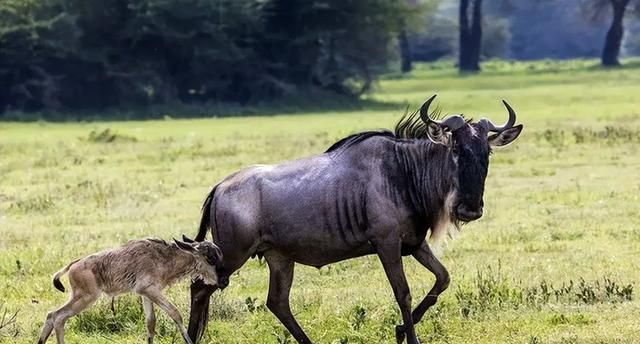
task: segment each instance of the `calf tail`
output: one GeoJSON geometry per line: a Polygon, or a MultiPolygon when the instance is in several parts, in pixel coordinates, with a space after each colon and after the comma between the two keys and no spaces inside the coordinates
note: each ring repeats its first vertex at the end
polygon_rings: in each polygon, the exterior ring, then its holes
{"type": "Polygon", "coordinates": [[[62,292],[66,292],[65,291],[64,285],[60,282],[60,277],[66,273],[70,268],[71,266],[80,260],[81,259],[78,259],[73,261],[66,266],[62,269],[55,273],[53,277],[53,284],[55,288],[62,292]]]}
{"type": "Polygon", "coordinates": [[[211,224],[211,208],[213,200],[214,195],[218,186],[218,185],[214,186],[209,194],[205,200],[202,209],[202,216],[200,224],[198,233],[194,240],[199,242],[205,240],[208,229],[212,229],[211,224]]]}

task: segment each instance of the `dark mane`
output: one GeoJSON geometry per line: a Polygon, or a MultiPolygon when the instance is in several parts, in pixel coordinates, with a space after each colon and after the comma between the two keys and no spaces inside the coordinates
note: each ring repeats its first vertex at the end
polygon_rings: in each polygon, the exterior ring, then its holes
{"type": "Polygon", "coordinates": [[[345,149],[354,145],[371,137],[377,136],[392,137],[396,137],[395,134],[388,130],[380,130],[378,131],[367,131],[353,134],[341,139],[328,148],[325,152],[326,153],[338,150],[339,149],[345,149]]]}
{"type": "MultiPolygon", "coordinates": [[[[419,111],[409,112],[408,108],[396,124],[393,133],[389,130],[366,131],[353,134],[339,140],[329,147],[325,152],[326,153],[335,151],[339,149],[346,149],[371,137],[379,136],[402,139],[427,139],[427,132],[426,125],[419,115],[419,111]]],[[[438,119],[441,117],[441,112],[437,107],[430,115],[431,118],[438,119]]]]}

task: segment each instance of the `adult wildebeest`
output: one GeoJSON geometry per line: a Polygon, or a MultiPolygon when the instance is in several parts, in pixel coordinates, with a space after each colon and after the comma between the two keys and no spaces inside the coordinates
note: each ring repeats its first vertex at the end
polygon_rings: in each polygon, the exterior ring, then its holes
{"type": "MultiPolygon", "coordinates": [[[[413,327],[449,284],[448,272],[433,254],[425,240],[428,230],[434,238],[443,237],[449,226],[478,219],[482,216],[484,186],[492,146],[506,145],[516,139],[522,130],[522,125],[514,126],[517,114],[504,102],[510,117],[504,126],[496,126],[486,119],[473,123],[456,114],[438,122],[429,116],[429,108],[434,96],[421,107],[420,112],[403,117],[397,125],[394,133],[387,131],[368,131],[349,136],[335,143],[323,154],[276,165],[250,167],[232,174],[213,188],[203,206],[203,215],[196,241],[204,240],[208,229],[212,230],[214,241],[222,250],[225,258],[218,272],[221,287],[228,282],[227,278],[254,255],[264,256],[269,267],[270,277],[267,305],[299,343],[312,343],[291,314],[289,298],[295,263],[319,267],[346,259],[377,253],[391,285],[402,315],[403,324],[395,327],[399,344],[406,337],[409,344],[419,343],[413,327]],[[403,255],[411,255],[435,275],[437,282],[412,313],[410,292],[403,269],[403,255]]],[[[202,335],[207,319],[209,297],[216,288],[196,280],[191,287],[192,305],[188,333],[194,340],[202,335]]]]}

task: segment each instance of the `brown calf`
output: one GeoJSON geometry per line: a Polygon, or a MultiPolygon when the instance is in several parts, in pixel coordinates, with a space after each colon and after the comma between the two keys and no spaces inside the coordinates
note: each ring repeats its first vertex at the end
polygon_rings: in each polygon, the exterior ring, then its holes
{"type": "Polygon", "coordinates": [[[54,275],[53,280],[54,286],[61,291],[66,291],[59,278],[68,271],[72,292],[70,300],[60,308],[48,314],[39,339],[38,344],[44,344],[54,328],[58,344],[64,343],[64,325],[67,320],[92,305],[103,292],[112,297],[125,292],[134,292],[141,295],[145,317],[149,344],[153,343],[155,328],[154,304],[163,309],[176,324],[186,343],[192,344],[183,325],[181,316],[177,308],[165,298],[161,291],[166,287],[186,277],[199,278],[211,285],[216,285],[218,281],[216,267],[222,259],[222,253],[216,245],[210,242],[192,243],[175,240],[175,244],[170,244],[158,239],[131,240],[125,246],[100,252],[72,262],[54,275]]]}

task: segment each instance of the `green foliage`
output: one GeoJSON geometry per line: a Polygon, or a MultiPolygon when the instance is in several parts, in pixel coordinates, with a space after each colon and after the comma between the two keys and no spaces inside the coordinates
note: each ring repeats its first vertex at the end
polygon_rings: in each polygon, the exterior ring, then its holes
{"type": "Polygon", "coordinates": [[[0,83],[4,88],[0,95],[0,111],[72,110],[140,106],[178,102],[188,103],[210,101],[245,103],[292,95],[310,88],[319,88],[349,95],[357,95],[367,90],[394,55],[390,49],[401,22],[409,13],[401,2],[386,0],[319,1],[245,0],[145,0],[132,2],[120,0],[68,0],[24,1],[13,0],[0,3],[0,83]]]}
{"type": "MultiPolygon", "coordinates": [[[[416,32],[412,36],[412,54],[415,60],[420,61],[434,61],[443,58],[454,58],[458,53],[458,22],[449,16],[435,16],[430,12],[426,12],[429,16],[425,19],[426,25],[425,30],[416,32]]],[[[508,57],[511,38],[509,24],[508,20],[492,16],[483,20],[483,30],[481,52],[482,59],[495,58],[503,58],[508,57]]]]}
{"type": "Polygon", "coordinates": [[[178,1],[148,0],[131,3],[118,0],[99,1],[65,0],[35,2],[31,7],[17,7],[12,11],[25,17],[42,17],[41,21],[23,20],[25,24],[8,26],[12,35],[4,34],[4,40],[18,46],[0,49],[0,61],[6,61],[7,68],[0,68],[0,78],[10,89],[0,106],[26,110],[72,108],[97,108],[116,105],[144,105],[177,100],[186,101],[203,98],[238,99],[244,91],[231,85],[235,79],[255,81],[254,87],[262,87],[252,67],[255,60],[251,50],[243,47],[260,28],[255,1],[208,1],[200,0],[178,1]]]}
{"type": "Polygon", "coordinates": [[[34,212],[35,213],[39,213],[54,208],[55,204],[50,195],[47,194],[43,195],[39,195],[35,197],[17,201],[10,206],[10,209],[17,212],[26,213],[34,212]]]}
{"type": "Polygon", "coordinates": [[[367,312],[365,307],[361,305],[357,305],[352,309],[351,318],[351,325],[353,329],[353,330],[358,331],[362,327],[366,320],[367,316],[367,312]]]}
{"type": "Polygon", "coordinates": [[[126,135],[119,134],[112,132],[110,128],[107,128],[101,131],[92,130],[89,134],[86,140],[89,142],[100,143],[109,143],[126,141],[131,142],[136,142],[137,140],[135,137],[126,135]]]}
{"type": "MultiPolygon", "coordinates": [[[[100,302],[95,306],[79,314],[69,327],[70,331],[75,331],[87,333],[100,333],[104,334],[131,331],[140,331],[144,334],[144,315],[141,303],[139,297],[128,295],[126,296],[121,296],[114,300],[114,307],[115,313],[113,313],[108,305],[104,302],[100,302]]],[[[164,326],[161,322],[157,328],[163,328],[164,326]]]]}
{"type": "Polygon", "coordinates": [[[458,27],[456,21],[447,17],[433,16],[427,21],[429,25],[423,32],[419,32],[413,35],[412,44],[412,54],[415,60],[420,61],[433,61],[445,57],[454,57],[457,52],[458,27]]]}
{"type": "Polygon", "coordinates": [[[509,49],[511,41],[511,35],[509,27],[509,20],[492,17],[490,17],[484,20],[483,27],[482,45],[481,56],[484,58],[505,58],[509,56],[509,49]]]}
{"type": "Polygon", "coordinates": [[[636,143],[640,142],[640,130],[623,126],[615,126],[605,125],[604,127],[598,128],[587,128],[580,126],[576,127],[569,131],[557,128],[547,129],[536,134],[536,138],[541,142],[548,143],[560,149],[564,148],[567,144],[572,143],[578,144],[597,143],[612,145],[617,145],[631,143],[636,143]]]}
{"type": "Polygon", "coordinates": [[[7,308],[6,308],[4,303],[0,303],[0,338],[15,338],[19,333],[16,323],[16,319],[18,315],[19,311],[11,311],[7,308]]]}

